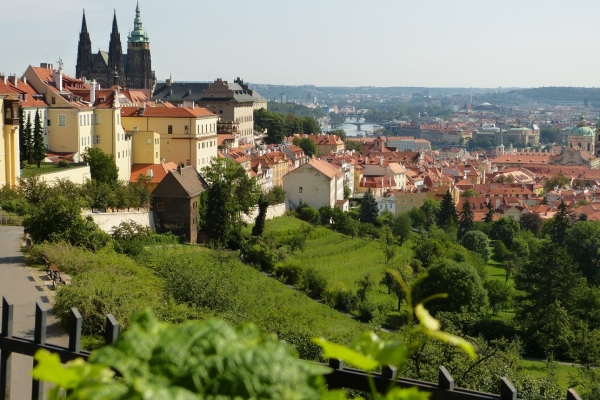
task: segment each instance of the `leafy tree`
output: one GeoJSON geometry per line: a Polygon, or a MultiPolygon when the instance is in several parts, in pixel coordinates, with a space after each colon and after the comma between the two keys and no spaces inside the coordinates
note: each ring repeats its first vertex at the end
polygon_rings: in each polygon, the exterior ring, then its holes
{"type": "Polygon", "coordinates": [[[511,306],[513,294],[514,290],[510,284],[495,279],[491,279],[484,282],[484,287],[487,291],[488,298],[494,315],[497,315],[499,312],[508,308],[511,306]]]}
{"type": "Polygon", "coordinates": [[[262,131],[267,131],[266,142],[270,144],[280,144],[285,138],[285,122],[281,114],[271,112],[265,109],[254,110],[254,121],[255,129],[262,131]]]}
{"type": "Polygon", "coordinates": [[[461,193],[461,197],[468,198],[473,197],[477,197],[478,195],[478,194],[474,189],[470,188],[465,190],[461,193]]]}
{"type": "Polygon", "coordinates": [[[557,212],[552,219],[551,230],[550,234],[551,238],[556,244],[560,245],[564,245],[567,235],[567,233],[571,225],[571,214],[568,210],[566,205],[562,199],[560,204],[559,204],[557,212]]]}
{"type": "Polygon", "coordinates": [[[360,209],[360,222],[365,223],[375,223],[379,214],[379,210],[374,196],[370,188],[369,188],[363,197],[360,209]]]}
{"type": "Polygon", "coordinates": [[[312,207],[305,203],[299,207],[297,211],[300,219],[304,221],[308,222],[312,224],[318,224],[320,221],[320,217],[319,212],[316,208],[312,207]]]}
{"type": "Polygon", "coordinates": [[[305,154],[311,157],[317,154],[317,149],[316,145],[312,139],[308,138],[295,137],[292,142],[293,142],[293,144],[299,147],[303,150],[305,154]]]}
{"type": "Polygon", "coordinates": [[[319,125],[315,119],[316,118],[310,117],[304,117],[302,119],[303,133],[308,134],[320,134],[321,130],[319,125]]]}
{"type": "Polygon", "coordinates": [[[491,200],[486,203],[486,205],[487,211],[485,215],[484,222],[486,223],[490,223],[493,221],[493,217],[495,213],[495,211],[491,200]]]}
{"type": "Polygon", "coordinates": [[[404,243],[410,235],[412,230],[411,219],[408,213],[402,213],[394,216],[392,223],[392,227],[391,228],[394,235],[397,239],[400,245],[404,243]]]}
{"type": "Polygon", "coordinates": [[[345,145],[345,149],[348,150],[353,150],[357,152],[362,155],[363,153],[363,145],[361,141],[359,140],[346,140],[345,145]]]}
{"type": "Polygon", "coordinates": [[[421,211],[423,211],[423,220],[425,229],[430,230],[432,226],[436,225],[437,218],[441,211],[441,203],[432,199],[425,199],[422,206],[420,208],[421,211]]]}
{"type": "Polygon", "coordinates": [[[33,136],[32,140],[29,154],[29,158],[37,164],[37,168],[40,168],[40,164],[42,160],[46,157],[46,151],[44,144],[42,124],[40,114],[38,109],[35,114],[35,118],[33,132],[33,136]]]}
{"type": "Polygon", "coordinates": [[[590,284],[596,285],[600,285],[600,223],[596,222],[581,221],[575,224],[572,229],[568,232],[565,242],[566,246],[568,252],[578,264],[580,270],[587,279],[590,284]]]}
{"type": "Polygon", "coordinates": [[[375,285],[375,282],[370,273],[371,272],[367,272],[364,276],[356,281],[355,284],[358,288],[357,290],[357,294],[360,300],[360,302],[364,302],[366,300],[368,293],[372,290],[375,285]]]}
{"type": "Polygon", "coordinates": [[[535,234],[539,234],[541,230],[543,225],[543,221],[538,213],[531,212],[526,214],[522,214],[520,220],[520,225],[522,230],[526,230],[530,231],[535,234]]]}
{"type": "Polygon", "coordinates": [[[285,126],[286,136],[292,136],[295,134],[302,133],[303,131],[302,120],[295,115],[293,114],[287,114],[285,122],[285,126]]]}
{"type": "Polygon", "coordinates": [[[396,246],[395,246],[393,234],[391,230],[387,225],[382,228],[381,240],[382,244],[382,249],[384,256],[384,260],[386,267],[389,266],[390,262],[392,261],[396,254],[396,246]]]}
{"type": "Polygon", "coordinates": [[[83,155],[84,162],[88,163],[90,167],[90,171],[92,179],[109,185],[114,188],[118,182],[118,168],[116,165],[113,155],[104,153],[100,148],[89,148],[83,155]]]}
{"type": "Polygon", "coordinates": [[[504,184],[507,183],[514,183],[514,178],[512,175],[508,174],[506,175],[500,175],[494,178],[495,182],[504,184]]]}
{"type": "Polygon", "coordinates": [[[494,240],[500,240],[505,244],[507,248],[510,248],[514,239],[519,233],[519,224],[516,220],[507,217],[503,217],[496,221],[492,223],[491,238],[494,240]]]}
{"type": "Polygon", "coordinates": [[[568,186],[570,184],[571,180],[568,176],[564,175],[561,171],[546,181],[544,185],[544,188],[546,192],[553,191],[556,187],[560,188],[564,188],[568,186]]]}
{"type": "Polygon", "coordinates": [[[486,234],[480,231],[473,230],[466,233],[463,237],[461,242],[464,247],[472,251],[481,255],[486,264],[490,257],[489,239],[486,234]]]}
{"type": "Polygon", "coordinates": [[[240,216],[242,212],[247,214],[256,203],[260,190],[254,179],[249,177],[241,165],[225,158],[214,158],[210,165],[202,170],[202,174],[209,184],[209,188],[202,193],[200,212],[200,219],[201,229],[209,235],[211,241],[219,243],[233,243],[237,236],[241,224],[240,216]]]}
{"type": "Polygon", "coordinates": [[[467,198],[463,203],[462,209],[459,216],[459,222],[457,236],[459,240],[463,238],[465,234],[475,229],[474,218],[471,203],[467,198]]]}
{"type": "Polygon", "coordinates": [[[458,220],[458,215],[454,201],[449,189],[441,201],[440,208],[439,212],[437,216],[437,225],[443,229],[447,229],[452,226],[455,226],[458,220]]]}
{"type": "Polygon", "coordinates": [[[426,238],[422,237],[421,240],[416,241],[414,251],[415,255],[415,259],[419,260],[424,268],[429,268],[434,262],[438,258],[442,256],[444,252],[444,248],[442,243],[438,239],[430,238],[426,238]]]}
{"type": "Polygon", "coordinates": [[[280,204],[284,203],[286,199],[286,193],[281,186],[275,186],[266,194],[266,198],[269,204],[269,205],[273,205],[280,204]]]}
{"type": "Polygon", "coordinates": [[[433,295],[441,293],[447,293],[448,297],[444,299],[435,299],[428,303],[428,307],[431,313],[435,314],[442,311],[459,312],[465,312],[481,313],[488,305],[488,298],[480,277],[476,271],[471,265],[464,263],[460,263],[447,259],[440,259],[431,267],[427,270],[427,276],[417,282],[413,288],[413,298],[415,302],[420,302],[433,295]]]}
{"type": "Polygon", "coordinates": [[[342,129],[338,129],[331,131],[327,132],[327,134],[334,135],[338,136],[342,141],[346,142],[347,138],[347,136],[346,132],[342,129]]]}
{"type": "Polygon", "coordinates": [[[255,224],[252,229],[252,236],[262,236],[265,226],[266,214],[269,204],[267,198],[261,194],[258,201],[258,209],[259,211],[255,219],[255,224]]]}

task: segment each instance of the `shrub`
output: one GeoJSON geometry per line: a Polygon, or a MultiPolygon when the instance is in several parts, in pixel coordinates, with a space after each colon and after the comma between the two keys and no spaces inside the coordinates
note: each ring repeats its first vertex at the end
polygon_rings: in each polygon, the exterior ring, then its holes
{"type": "Polygon", "coordinates": [[[342,283],[338,282],[332,287],[324,292],[323,298],[325,303],[341,311],[348,312],[353,311],[356,307],[358,303],[358,296],[352,291],[346,288],[346,286],[342,283]]]}
{"type": "Polygon", "coordinates": [[[479,231],[468,231],[462,239],[462,243],[464,247],[468,249],[481,255],[485,263],[489,260],[490,256],[490,249],[488,243],[488,237],[483,232],[479,231]]]}
{"type": "Polygon", "coordinates": [[[326,289],[328,283],[326,278],[314,267],[310,267],[305,270],[302,276],[302,290],[310,296],[315,297],[321,297],[326,289]]]}
{"type": "Polygon", "coordinates": [[[320,222],[320,218],[319,211],[316,209],[307,205],[303,205],[298,209],[299,218],[312,224],[317,224],[320,222]]]}
{"type": "Polygon", "coordinates": [[[299,260],[287,260],[286,262],[278,264],[273,271],[273,274],[281,281],[287,284],[294,285],[299,284],[303,276],[304,270],[299,260]]]}
{"type": "Polygon", "coordinates": [[[60,168],[69,168],[70,166],[70,165],[66,160],[62,160],[58,162],[57,165],[60,168]]]}
{"type": "Polygon", "coordinates": [[[277,261],[278,257],[277,253],[271,248],[265,244],[259,243],[252,245],[245,249],[244,256],[245,261],[258,267],[262,270],[268,272],[272,271],[277,261]]]}
{"type": "Polygon", "coordinates": [[[362,238],[379,238],[379,231],[375,225],[371,223],[360,223],[358,231],[359,231],[359,236],[362,238]]]}
{"type": "Polygon", "coordinates": [[[372,303],[367,301],[360,303],[360,304],[358,308],[359,316],[359,320],[363,322],[368,323],[372,321],[375,317],[376,313],[376,306],[372,303]]]}

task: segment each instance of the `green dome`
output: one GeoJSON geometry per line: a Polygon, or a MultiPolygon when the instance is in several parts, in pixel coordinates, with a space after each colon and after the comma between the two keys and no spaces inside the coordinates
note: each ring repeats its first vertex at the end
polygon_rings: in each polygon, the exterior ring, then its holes
{"type": "Polygon", "coordinates": [[[595,136],[594,130],[588,126],[587,127],[587,122],[583,113],[580,117],[579,122],[577,126],[571,129],[570,134],[570,136],[595,136]]]}

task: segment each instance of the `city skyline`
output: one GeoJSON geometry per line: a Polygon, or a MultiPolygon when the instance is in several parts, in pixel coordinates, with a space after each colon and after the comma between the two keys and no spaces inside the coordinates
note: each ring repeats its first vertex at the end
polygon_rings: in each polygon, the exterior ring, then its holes
{"type": "MultiPolygon", "coordinates": [[[[270,0],[249,3],[237,0],[215,3],[182,0],[159,6],[147,0],[141,0],[141,15],[150,38],[153,68],[159,81],[164,81],[171,73],[175,81],[211,81],[217,78],[232,80],[238,76],[248,82],[269,84],[335,86],[512,87],[567,86],[600,87],[600,75],[594,73],[594,66],[600,62],[600,53],[587,44],[600,34],[600,29],[593,24],[582,22],[582,15],[596,15],[600,8],[595,2],[582,0],[571,2],[568,7],[557,1],[507,1],[486,5],[470,0],[451,2],[394,2],[390,0],[376,0],[367,4],[356,0],[323,2],[308,0],[301,3],[270,0]]],[[[60,57],[64,63],[65,73],[74,76],[81,17],[84,7],[94,54],[100,49],[107,52],[113,13],[116,9],[122,44],[126,46],[128,32],[133,28],[136,0],[94,2],[90,0],[61,0],[60,5],[40,0],[26,0],[21,2],[4,4],[0,20],[18,39],[13,41],[14,51],[7,47],[0,72],[22,74],[27,66],[47,62],[55,64],[60,57]]]]}

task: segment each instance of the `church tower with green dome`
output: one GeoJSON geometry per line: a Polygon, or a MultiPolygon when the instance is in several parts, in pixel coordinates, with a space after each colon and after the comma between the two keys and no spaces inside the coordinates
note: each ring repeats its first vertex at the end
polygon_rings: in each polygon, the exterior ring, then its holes
{"type": "Polygon", "coordinates": [[[146,31],[143,29],[139,1],[136,6],[136,16],[134,20],[134,30],[129,33],[127,47],[127,68],[126,77],[127,87],[132,88],[139,88],[152,89],[156,81],[154,73],[151,67],[150,41],[146,31]]]}
{"type": "Polygon", "coordinates": [[[586,119],[584,114],[582,114],[576,127],[572,128],[569,134],[568,143],[568,148],[577,148],[581,150],[586,151],[590,153],[595,156],[596,154],[596,135],[593,129],[588,126],[586,119]]]}

